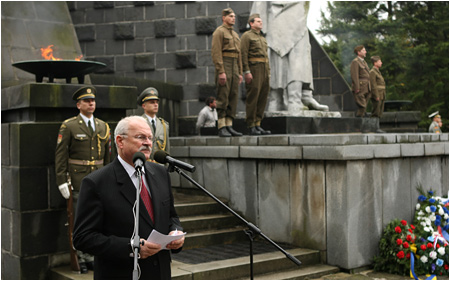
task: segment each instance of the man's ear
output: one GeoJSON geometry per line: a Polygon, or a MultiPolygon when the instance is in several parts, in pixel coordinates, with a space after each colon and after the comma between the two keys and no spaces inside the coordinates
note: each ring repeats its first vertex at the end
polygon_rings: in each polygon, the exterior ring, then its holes
{"type": "Polygon", "coordinates": [[[122,149],[123,147],[123,143],[124,137],[122,135],[118,135],[116,136],[115,137],[116,143],[118,148],[122,149]]]}

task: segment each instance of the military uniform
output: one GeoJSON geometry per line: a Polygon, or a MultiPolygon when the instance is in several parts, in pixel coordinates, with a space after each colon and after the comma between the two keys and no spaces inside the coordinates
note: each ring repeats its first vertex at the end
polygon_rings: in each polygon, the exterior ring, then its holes
{"type": "Polygon", "coordinates": [[[64,121],[60,128],[58,136],[55,157],[56,181],[58,186],[68,181],[67,173],[69,172],[71,183],[75,192],[79,191],[82,179],[90,173],[102,167],[110,162],[110,154],[111,146],[110,129],[107,123],[95,117],[95,131],[91,134],[86,124],[80,115],[64,121]]]}
{"type": "Polygon", "coordinates": [[[357,57],[351,62],[350,70],[352,82],[352,89],[355,101],[358,107],[356,115],[358,117],[363,117],[366,111],[367,104],[370,98],[371,91],[370,82],[369,68],[365,60],[357,57]]]}
{"type": "Polygon", "coordinates": [[[429,118],[433,118],[433,120],[429,127],[429,133],[441,134],[442,132],[441,127],[439,123],[440,119],[441,121],[441,116],[440,116],[438,111],[433,113],[428,116],[429,118]]]}
{"type": "Polygon", "coordinates": [[[152,148],[152,152],[150,158],[152,160],[154,160],[154,156],[155,152],[161,150],[165,151],[170,154],[170,150],[169,129],[169,123],[162,118],[160,117],[156,118],[155,127],[155,132],[150,121],[147,115],[143,113],[142,117],[144,117],[152,130],[153,135],[152,148]]]}
{"type": "Polygon", "coordinates": [[[240,40],[238,34],[234,31],[232,26],[223,24],[214,31],[212,38],[211,53],[213,62],[215,66],[215,78],[217,90],[216,92],[217,98],[218,127],[219,129],[226,126],[231,127],[236,114],[238,99],[240,74],[242,76],[242,66],[240,46],[240,40]],[[226,73],[227,80],[225,86],[220,86],[218,76],[222,73],[226,73]]]}
{"type": "Polygon", "coordinates": [[[382,116],[384,109],[384,105],[386,96],[385,83],[383,76],[382,76],[380,71],[377,67],[373,67],[370,71],[369,73],[370,77],[371,95],[372,103],[373,107],[371,117],[376,117],[380,118],[382,116]],[[380,99],[377,102],[376,98],[380,99]]]}
{"type": "Polygon", "coordinates": [[[246,91],[246,123],[249,128],[257,126],[259,127],[263,118],[264,113],[270,88],[270,70],[268,58],[268,44],[261,32],[251,29],[244,33],[241,38],[241,46],[242,62],[244,74],[251,73],[253,78],[249,84],[245,83],[246,91]]]}
{"type": "MultiPolygon", "coordinates": [[[[80,109],[80,114],[64,121],[61,126],[59,131],[55,155],[56,182],[63,196],[68,195],[68,187],[63,185],[69,181],[68,176],[70,176],[70,181],[73,188],[73,197],[74,215],[75,213],[82,179],[92,172],[101,168],[110,162],[111,146],[110,128],[106,122],[92,116],[93,121],[95,125],[88,127],[83,118],[80,109]]],[[[92,269],[93,256],[77,250],[78,260],[80,265],[81,273],[86,273],[88,268],[92,269]]],[[[74,93],[73,98],[77,102],[83,99],[95,99],[95,88],[91,87],[83,87],[74,93]]]]}
{"type": "MultiPolygon", "coordinates": [[[[142,116],[146,119],[148,124],[152,131],[153,136],[152,145],[152,151],[149,160],[154,160],[154,155],[156,151],[162,150],[170,154],[169,126],[169,123],[162,118],[155,115],[154,120],[154,126],[151,121],[151,117],[144,113],[142,116]]],[[[144,90],[139,96],[137,100],[138,105],[142,106],[146,102],[151,100],[155,100],[159,101],[158,91],[153,87],[149,87],[144,90]]]]}

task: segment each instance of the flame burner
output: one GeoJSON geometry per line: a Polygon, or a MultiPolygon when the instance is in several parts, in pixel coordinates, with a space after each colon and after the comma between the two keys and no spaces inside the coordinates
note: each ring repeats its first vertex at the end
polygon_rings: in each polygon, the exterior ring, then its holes
{"type": "Polygon", "coordinates": [[[100,69],[107,66],[106,64],[98,62],[91,61],[65,60],[32,60],[28,61],[24,61],[13,63],[12,65],[20,69],[34,74],[36,78],[36,82],[41,83],[44,77],[48,77],[51,84],[55,78],[60,79],[66,79],[66,83],[71,83],[72,77],[77,77],[79,84],[84,84],[84,76],[100,69]]]}

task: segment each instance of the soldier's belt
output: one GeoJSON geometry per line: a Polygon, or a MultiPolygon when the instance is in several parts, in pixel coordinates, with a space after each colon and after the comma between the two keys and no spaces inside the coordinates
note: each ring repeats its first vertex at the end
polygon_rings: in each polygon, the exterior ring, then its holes
{"type": "Polygon", "coordinates": [[[95,160],[89,161],[91,160],[85,160],[69,159],[68,162],[69,164],[82,165],[92,166],[93,165],[102,165],[104,161],[102,160],[95,160]]]}
{"type": "Polygon", "coordinates": [[[238,58],[239,57],[238,53],[228,52],[223,52],[222,55],[224,57],[238,58]]]}
{"type": "Polygon", "coordinates": [[[367,83],[369,83],[369,80],[361,80],[360,78],[360,84],[367,83]]]}
{"type": "Polygon", "coordinates": [[[385,89],[385,86],[377,86],[376,89],[385,89]]]}
{"type": "Polygon", "coordinates": [[[248,61],[253,62],[264,62],[264,63],[268,62],[268,59],[264,58],[249,58],[248,61]]]}

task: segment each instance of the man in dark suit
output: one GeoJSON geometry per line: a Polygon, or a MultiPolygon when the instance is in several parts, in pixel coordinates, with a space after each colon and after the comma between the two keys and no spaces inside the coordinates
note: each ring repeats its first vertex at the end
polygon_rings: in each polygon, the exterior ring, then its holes
{"type": "MultiPolygon", "coordinates": [[[[135,203],[136,191],[141,179],[136,176],[132,160],[135,153],[141,151],[148,160],[150,156],[152,147],[152,132],[146,120],[139,116],[132,116],[122,119],[118,124],[115,131],[115,141],[119,156],[110,164],[83,179],[79,197],[74,229],[74,246],[78,249],[94,255],[94,279],[131,279],[133,271],[133,249],[130,243],[134,228],[133,204],[135,203]]],[[[171,279],[170,263],[171,259],[170,252],[166,250],[161,250],[161,245],[145,241],[153,229],[165,234],[181,233],[182,229],[178,216],[175,210],[169,174],[163,166],[146,161],[145,165],[141,197],[143,191],[149,191],[146,196],[150,196],[150,206],[147,206],[141,198],[139,213],[139,236],[141,240],[139,265],[140,269],[140,279],[171,279]]],[[[173,252],[179,252],[184,243],[184,237],[165,246],[173,252]]]]}

